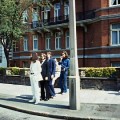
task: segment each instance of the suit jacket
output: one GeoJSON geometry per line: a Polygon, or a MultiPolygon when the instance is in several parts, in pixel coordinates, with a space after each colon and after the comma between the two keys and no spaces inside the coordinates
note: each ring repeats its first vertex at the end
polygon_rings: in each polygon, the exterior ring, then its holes
{"type": "Polygon", "coordinates": [[[47,77],[47,60],[46,60],[42,62],[41,65],[42,71],[41,72],[43,79],[46,77],[47,77]]]}
{"type": "Polygon", "coordinates": [[[31,62],[30,67],[30,79],[32,80],[39,81],[43,80],[41,73],[41,66],[40,61],[36,60],[36,62],[31,62]]]}
{"type": "Polygon", "coordinates": [[[55,60],[51,58],[48,60],[47,61],[47,71],[48,77],[52,75],[56,76],[55,75],[56,67],[55,60]]]}

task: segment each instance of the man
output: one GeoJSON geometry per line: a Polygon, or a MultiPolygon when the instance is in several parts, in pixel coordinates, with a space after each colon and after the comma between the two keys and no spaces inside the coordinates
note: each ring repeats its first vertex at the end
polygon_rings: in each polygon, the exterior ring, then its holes
{"type": "Polygon", "coordinates": [[[55,92],[54,88],[52,84],[52,80],[55,76],[55,73],[56,69],[55,71],[56,67],[55,62],[53,58],[51,58],[52,56],[51,52],[47,52],[47,69],[46,67],[47,71],[47,75],[45,79],[48,81],[46,85],[48,85],[46,87],[47,89],[46,94],[46,98],[48,101],[50,97],[51,98],[55,97],[55,92]]]}
{"type": "Polygon", "coordinates": [[[44,68],[48,68],[47,67],[46,54],[42,53],[41,54],[41,65],[42,71],[41,72],[43,79],[44,80],[40,81],[41,95],[40,100],[46,100],[46,87],[45,87],[47,80],[46,82],[45,78],[47,75],[47,69],[44,68]]]}

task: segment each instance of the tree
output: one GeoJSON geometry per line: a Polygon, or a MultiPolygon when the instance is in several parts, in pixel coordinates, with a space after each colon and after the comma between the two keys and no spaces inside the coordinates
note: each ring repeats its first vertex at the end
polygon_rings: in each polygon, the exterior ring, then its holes
{"type": "Polygon", "coordinates": [[[24,5],[23,7],[23,2],[20,3],[20,0],[19,1],[13,0],[1,0],[0,3],[0,42],[4,49],[5,56],[7,61],[7,66],[9,66],[9,54],[11,50],[12,46],[12,43],[15,41],[19,40],[23,33],[22,14],[22,13],[29,5],[30,7],[31,2],[26,0],[25,4],[24,5]]]}
{"type": "Polygon", "coordinates": [[[40,7],[40,6],[44,7],[45,6],[50,6],[52,5],[50,1],[48,0],[1,0],[0,3],[0,44],[3,46],[5,55],[7,62],[7,66],[9,66],[9,54],[12,48],[13,42],[15,41],[19,41],[20,39],[23,35],[25,31],[24,32],[25,28],[25,25],[23,24],[22,17],[23,12],[30,7],[32,7],[34,3],[35,2],[36,2],[35,4],[40,7]]]}

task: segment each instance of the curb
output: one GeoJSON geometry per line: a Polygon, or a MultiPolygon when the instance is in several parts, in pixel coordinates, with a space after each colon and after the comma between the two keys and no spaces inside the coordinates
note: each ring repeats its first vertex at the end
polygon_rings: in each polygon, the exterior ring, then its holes
{"type": "Polygon", "coordinates": [[[108,119],[103,119],[95,118],[91,118],[89,117],[90,118],[86,118],[80,117],[82,118],[78,117],[74,117],[70,116],[69,118],[69,116],[59,115],[47,114],[49,113],[41,112],[30,111],[23,109],[21,109],[17,107],[14,107],[6,105],[0,104],[0,107],[6,108],[11,110],[15,110],[16,111],[25,113],[33,115],[42,116],[44,117],[55,118],[67,120],[110,120],[108,119]]]}
{"type": "MultiPolygon", "coordinates": [[[[18,111],[19,112],[26,113],[32,115],[43,116],[44,117],[55,118],[67,120],[109,120],[109,118],[103,118],[105,119],[101,118],[97,118],[87,117],[89,118],[81,117],[75,117],[64,115],[56,115],[50,114],[43,112],[39,112],[31,111],[23,109],[16,107],[6,105],[0,104],[0,107],[6,108],[12,110],[18,111]]],[[[113,120],[111,119],[116,120],[115,118],[110,119],[113,120]]]]}

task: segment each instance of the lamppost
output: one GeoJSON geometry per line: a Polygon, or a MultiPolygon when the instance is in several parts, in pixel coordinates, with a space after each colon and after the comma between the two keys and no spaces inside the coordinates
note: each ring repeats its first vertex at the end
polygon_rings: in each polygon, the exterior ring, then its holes
{"type": "Polygon", "coordinates": [[[80,79],[78,69],[78,64],[77,49],[77,44],[76,29],[76,19],[75,4],[75,0],[69,0],[69,23],[70,39],[70,69],[69,84],[69,97],[70,95],[69,99],[70,109],[77,110],[81,109],[80,108],[80,79]]]}

